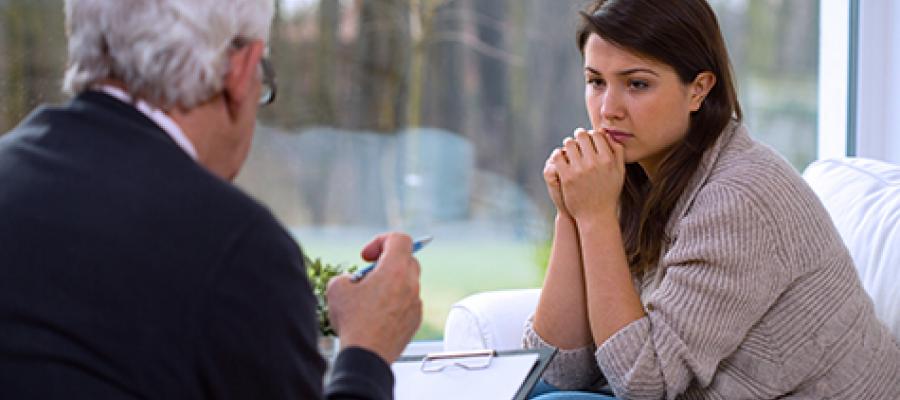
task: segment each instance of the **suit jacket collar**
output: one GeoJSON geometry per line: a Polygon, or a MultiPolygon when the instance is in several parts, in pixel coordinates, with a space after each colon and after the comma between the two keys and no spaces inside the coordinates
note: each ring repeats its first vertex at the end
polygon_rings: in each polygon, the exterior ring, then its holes
{"type": "Polygon", "coordinates": [[[198,159],[196,150],[193,144],[180,127],[172,118],[160,109],[140,99],[133,99],[130,94],[119,88],[109,85],[99,85],[94,89],[115,98],[120,101],[129,104],[150,119],[165,132],[171,138],[187,153],[193,158],[198,159]]]}
{"type": "Polygon", "coordinates": [[[75,109],[100,107],[104,109],[140,125],[144,128],[150,128],[163,134],[166,134],[158,125],[145,115],[139,111],[133,106],[102,92],[93,90],[86,90],[75,97],[69,105],[75,109]]]}
{"type": "Polygon", "coordinates": [[[106,119],[115,120],[119,123],[131,125],[137,130],[150,135],[155,139],[164,141],[187,158],[195,161],[189,154],[182,149],[178,143],[154,121],[133,106],[103,92],[92,90],[87,90],[77,95],[71,102],[69,106],[74,110],[98,110],[104,114],[106,119]]]}

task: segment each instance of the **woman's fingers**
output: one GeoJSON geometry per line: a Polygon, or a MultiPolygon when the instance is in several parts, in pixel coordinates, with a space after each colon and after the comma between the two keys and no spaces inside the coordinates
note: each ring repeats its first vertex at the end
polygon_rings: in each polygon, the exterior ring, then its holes
{"type": "Polygon", "coordinates": [[[579,147],[582,151],[582,157],[588,158],[592,156],[598,152],[598,146],[595,144],[591,134],[587,131],[583,129],[579,129],[575,131],[574,137],[579,147]]]}
{"type": "Polygon", "coordinates": [[[579,144],[573,138],[568,137],[563,140],[563,149],[568,166],[569,165],[575,166],[580,164],[580,161],[583,156],[579,144]]]}
{"type": "Polygon", "coordinates": [[[565,148],[560,147],[555,149],[551,154],[548,161],[553,163],[557,165],[561,165],[568,164],[570,161],[565,148]]]}
{"type": "Polygon", "coordinates": [[[619,166],[623,166],[624,164],[625,153],[623,145],[615,140],[609,135],[602,131],[595,131],[598,141],[602,140],[609,152],[611,156],[611,160],[615,161],[615,165],[619,166]]]}
{"type": "Polygon", "coordinates": [[[578,128],[573,132],[573,136],[565,138],[563,142],[562,152],[566,159],[568,165],[579,166],[583,164],[583,159],[595,152],[593,145],[588,140],[584,140],[584,136],[587,135],[587,131],[582,128],[578,128]]]}
{"type": "Polygon", "coordinates": [[[570,163],[570,159],[564,147],[560,147],[555,150],[557,152],[555,162],[560,163],[566,164],[570,163]]]}
{"type": "Polygon", "coordinates": [[[548,184],[559,182],[559,189],[551,188],[551,196],[557,195],[560,200],[556,203],[562,205],[562,198],[565,197],[564,205],[567,213],[576,219],[580,216],[589,215],[599,210],[605,212],[611,205],[615,206],[621,191],[621,182],[623,172],[624,149],[621,144],[615,143],[602,131],[588,131],[578,128],[573,136],[564,140],[562,148],[554,151],[544,171],[548,184]]]}
{"type": "Polygon", "coordinates": [[[591,168],[591,165],[600,165],[605,164],[624,165],[624,147],[613,139],[602,130],[594,130],[588,131],[578,127],[572,137],[564,138],[563,147],[555,149],[548,161],[556,164],[558,171],[566,169],[570,166],[578,168],[591,168]]]}
{"type": "Polygon", "coordinates": [[[609,137],[608,140],[610,143],[610,147],[612,148],[616,158],[617,165],[624,167],[625,161],[625,150],[623,145],[609,137]]]}
{"type": "Polygon", "coordinates": [[[564,152],[563,148],[555,148],[546,161],[543,173],[546,181],[549,182],[558,181],[558,176],[557,165],[567,162],[564,152]]]}

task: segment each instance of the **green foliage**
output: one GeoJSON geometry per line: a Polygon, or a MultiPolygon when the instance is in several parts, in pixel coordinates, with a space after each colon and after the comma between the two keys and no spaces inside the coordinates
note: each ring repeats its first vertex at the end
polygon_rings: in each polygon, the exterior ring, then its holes
{"type": "MultiPolygon", "coordinates": [[[[490,290],[540,287],[543,275],[536,262],[535,250],[537,246],[536,242],[514,240],[460,235],[456,237],[441,237],[440,245],[430,246],[415,255],[421,266],[421,295],[424,311],[422,324],[414,340],[441,340],[447,317],[452,305],[468,295],[490,290]]],[[[305,249],[328,260],[347,260],[347,254],[356,254],[360,245],[370,236],[363,236],[345,241],[317,239],[313,234],[303,241],[305,249]]]]}
{"type": "Polygon", "coordinates": [[[317,300],[317,305],[316,309],[320,331],[323,336],[335,336],[336,334],[330,323],[328,315],[328,307],[325,295],[328,283],[332,278],[343,273],[354,273],[358,268],[356,265],[332,264],[325,263],[319,258],[312,259],[308,257],[304,256],[304,262],[306,266],[307,274],[315,296],[317,300]]]}

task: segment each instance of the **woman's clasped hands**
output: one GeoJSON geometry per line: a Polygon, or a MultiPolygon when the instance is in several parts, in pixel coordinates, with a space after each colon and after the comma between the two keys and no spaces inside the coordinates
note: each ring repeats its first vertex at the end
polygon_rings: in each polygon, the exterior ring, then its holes
{"type": "Polygon", "coordinates": [[[589,131],[580,128],[575,130],[573,137],[567,137],[563,142],[563,146],[554,150],[546,162],[543,174],[551,198],[560,214],[566,215],[578,221],[582,219],[605,214],[616,215],[620,194],[624,185],[625,169],[625,148],[602,130],[589,131]]]}

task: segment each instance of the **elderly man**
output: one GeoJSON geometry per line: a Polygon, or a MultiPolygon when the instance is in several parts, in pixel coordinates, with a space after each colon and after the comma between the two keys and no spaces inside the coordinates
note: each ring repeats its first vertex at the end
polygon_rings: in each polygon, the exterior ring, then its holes
{"type": "Polygon", "coordinates": [[[41,107],[0,143],[0,399],[167,399],[240,398],[245,399],[392,398],[393,378],[388,364],[396,359],[420,323],[419,265],[412,256],[410,237],[396,233],[379,236],[362,251],[365,258],[381,263],[373,273],[356,284],[345,276],[331,283],[328,298],[343,347],[334,364],[331,383],[323,385],[324,362],[317,351],[317,328],[314,305],[298,246],[268,211],[228,182],[238,173],[250,146],[258,104],[272,101],[275,85],[263,54],[273,14],[273,0],[66,0],[70,60],[64,87],[77,96],[65,107],[41,107]]]}

